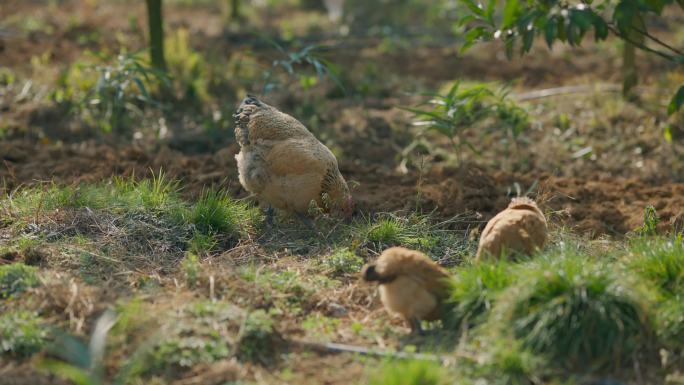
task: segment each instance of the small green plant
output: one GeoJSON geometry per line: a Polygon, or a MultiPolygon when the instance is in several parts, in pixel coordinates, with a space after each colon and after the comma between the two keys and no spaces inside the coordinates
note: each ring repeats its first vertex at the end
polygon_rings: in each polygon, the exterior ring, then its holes
{"type": "Polygon", "coordinates": [[[506,90],[493,91],[486,85],[462,86],[461,82],[455,82],[445,95],[437,94],[430,94],[431,99],[426,104],[430,105],[430,108],[421,108],[424,104],[414,108],[401,107],[414,114],[414,125],[437,132],[448,138],[461,164],[463,147],[467,147],[479,155],[479,151],[468,138],[480,124],[486,121],[494,121],[485,126],[483,133],[491,132],[503,129],[515,141],[529,127],[529,120],[526,111],[508,98],[506,90]]]}
{"type": "Polygon", "coordinates": [[[244,232],[255,228],[261,217],[261,214],[258,209],[252,208],[243,203],[235,201],[222,191],[210,189],[203,192],[198,200],[192,208],[190,214],[190,221],[195,227],[196,231],[202,234],[224,234],[233,240],[237,240],[244,232]]]}
{"type": "Polygon", "coordinates": [[[40,282],[39,282],[36,268],[22,263],[13,263],[6,265],[0,265],[0,298],[7,298],[22,292],[30,288],[38,286],[40,282]]]}
{"type": "Polygon", "coordinates": [[[47,343],[48,332],[42,324],[42,320],[36,313],[21,310],[19,311],[7,311],[0,316],[0,353],[18,357],[27,357],[44,349],[47,343]]]}
{"type": "Polygon", "coordinates": [[[524,348],[547,357],[562,366],[572,368],[585,367],[600,368],[621,366],[634,358],[633,354],[648,344],[651,333],[646,311],[645,297],[627,275],[583,257],[571,255],[552,260],[543,260],[527,268],[519,280],[520,285],[508,292],[510,301],[504,301],[502,307],[512,306],[511,318],[502,322],[506,325],[510,325],[516,337],[521,339],[524,348]]]}
{"type": "Polygon", "coordinates": [[[364,261],[352,251],[346,248],[340,248],[335,250],[328,256],[323,258],[323,264],[335,274],[351,274],[359,272],[363,266],[364,261]]]}
{"type": "Polygon", "coordinates": [[[192,102],[206,102],[210,99],[208,86],[209,68],[202,54],[193,50],[190,44],[190,32],[185,28],[179,28],[169,35],[164,42],[168,70],[172,75],[172,80],[175,84],[175,87],[183,93],[183,98],[192,102]]]}
{"type": "Polygon", "coordinates": [[[264,363],[268,363],[273,354],[274,343],[277,337],[273,321],[270,314],[263,310],[259,309],[251,312],[247,315],[240,332],[239,347],[238,349],[240,358],[249,361],[258,361],[264,363]]]}
{"type": "Polygon", "coordinates": [[[644,218],[642,227],[637,231],[640,235],[644,236],[657,235],[657,226],[659,222],[659,218],[656,209],[652,206],[648,205],[644,210],[644,218]]]}
{"type": "Polygon", "coordinates": [[[191,287],[195,287],[199,281],[202,270],[201,264],[196,254],[188,252],[182,262],[182,267],[185,277],[187,285],[191,287]]]}
{"type": "Polygon", "coordinates": [[[222,303],[213,303],[208,300],[190,304],[177,313],[172,322],[162,326],[162,336],[147,353],[143,373],[168,373],[175,369],[186,369],[201,363],[211,363],[230,356],[232,349],[227,337],[228,326],[237,323],[243,311],[231,305],[222,303]]]}
{"type": "Polygon", "coordinates": [[[296,52],[288,52],[281,46],[275,42],[271,42],[280,53],[282,58],[274,60],[270,69],[263,74],[264,84],[262,92],[264,95],[278,87],[278,83],[274,81],[273,77],[278,69],[283,69],[287,75],[298,80],[301,87],[305,90],[312,88],[319,80],[328,77],[341,89],[344,90],[337,74],[338,70],[332,63],[316,55],[316,52],[322,49],[323,47],[312,45],[307,46],[296,52]],[[299,71],[296,69],[305,66],[313,67],[316,75],[312,75],[304,71],[299,71]]]}
{"type": "Polygon", "coordinates": [[[448,372],[436,362],[432,361],[409,360],[407,361],[390,361],[385,363],[380,369],[374,368],[375,373],[370,378],[366,385],[444,385],[453,383],[454,379],[449,377],[448,372]]]}
{"type": "Polygon", "coordinates": [[[457,331],[475,326],[485,322],[490,311],[494,306],[498,294],[512,284],[515,279],[510,264],[504,261],[488,261],[478,264],[464,267],[459,269],[454,279],[450,298],[448,302],[449,309],[445,320],[445,327],[457,331]]]}
{"type": "Polygon", "coordinates": [[[428,251],[437,245],[438,239],[431,232],[431,227],[427,222],[427,217],[413,216],[406,218],[390,215],[386,216],[382,216],[375,221],[367,224],[361,229],[361,236],[365,242],[373,245],[377,250],[381,250],[387,247],[394,246],[399,246],[414,247],[426,251],[428,251]]]}
{"type": "Polygon", "coordinates": [[[150,91],[150,87],[168,84],[168,79],[163,72],[148,65],[139,54],[121,54],[115,58],[101,57],[100,61],[110,64],[95,65],[81,64],[79,69],[67,72],[61,81],[63,89],[55,94],[56,100],[70,102],[74,111],[82,116],[86,122],[106,133],[111,133],[124,137],[131,137],[134,123],[143,117],[143,109],[147,107],[162,108],[161,103],[153,97],[150,91]],[[81,79],[90,77],[95,72],[97,76],[94,82],[81,79]]]}

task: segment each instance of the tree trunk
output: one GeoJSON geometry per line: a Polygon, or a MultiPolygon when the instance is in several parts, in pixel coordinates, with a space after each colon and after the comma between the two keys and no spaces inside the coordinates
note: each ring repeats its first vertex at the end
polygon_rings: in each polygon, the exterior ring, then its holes
{"type": "Polygon", "coordinates": [[[241,20],[242,17],[240,11],[240,0],[230,0],[230,9],[231,11],[230,16],[233,20],[237,21],[241,20]]]}
{"type": "Polygon", "coordinates": [[[623,97],[627,99],[631,96],[631,92],[638,82],[638,77],[636,67],[636,47],[631,43],[627,41],[624,41],[623,54],[623,68],[622,66],[623,87],[622,91],[623,97]]]}
{"type": "Polygon", "coordinates": [[[166,71],[166,65],[164,53],[164,41],[162,11],[162,0],[146,0],[147,8],[148,20],[150,56],[153,67],[163,71],[166,71]]]}

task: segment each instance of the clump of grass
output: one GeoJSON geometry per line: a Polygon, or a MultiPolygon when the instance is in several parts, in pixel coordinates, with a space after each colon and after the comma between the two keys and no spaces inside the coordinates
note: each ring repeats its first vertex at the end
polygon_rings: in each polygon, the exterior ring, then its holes
{"type": "Polygon", "coordinates": [[[252,208],[245,204],[234,200],[222,191],[210,189],[203,192],[198,200],[192,208],[190,214],[190,222],[194,225],[196,230],[201,234],[224,234],[235,241],[245,232],[255,228],[261,220],[262,215],[258,209],[252,208]]]}
{"type": "Polygon", "coordinates": [[[328,256],[324,257],[322,261],[324,266],[331,270],[333,274],[351,274],[359,272],[363,266],[364,261],[352,251],[346,248],[337,248],[328,256]]]}
{"type": "Polygon", "coordinates": [[[684,295],[678,295],[667,300],[660,302],[657,307],[656,314],[656,332],[662,344],[665,346],[677,349],[684,349],[684,295]]]}
{"type": "Polygon", "coordinates": [[[491,346],[484,355],[485,356],[480,365],[474,368],[473,376],[486,378],[488,383],[506,385],[517,385],[543,383],[539,378],[543,373],[546,362],[540,357],[523,348],[521,342],[514,339],[506,338],[490,341],[485,341],[487,345],[491,346]]]}
{"type": "Polygon", "coordinates": [[[411,360],[407,361],[391,361],[386,363],[378,370],[374,368],[377,372],[372,375],[367,383],[369,385],[441,385],[452,384],[454,379],[449,377],[448,372],[436,362],[417,360],[411,360]]]}
{"type": "Polygon", "coordinates": [[[112,202],[115,206],[117,203],[136,208],[140,208],[148,210],[163,210],[176,207],[180,204],[178,195],[179,187],[179,181],[168,178],[161,170],[157,174],[153,174],[151,179],[147,178],[138,180],[131,178],[126,179],[122,178],[113,178],[114,191],[121,202],[112,202]]]}
{"type": "Polygon", "coordinates": [[[242,311],[234,306],[224,304],[207,302],[201,302],[188,305],[174,318],[172,323],[166,325],[169,329],[165,331],[164,336],[148,351],[144,373],[167,373],[175,369],[186,369],[201,363],[210,363],[229,357],[232,349],[228,341],[227,327],[232,323],[237,323],[242,311]]]}
{"type": "Polygon", "coordinates": [[[639,238],[633,241],[629,248],[630,255],[628,259],[628,268],[636,273],[659,289],[661,293],[664,297],[670,297],[679,294],[684,294],[684,244],[681,236],[675,236],[668,238],[639,238]]]}
{"type": "Polygon", "coordinates": [[[684,245],[681,234],[678,236],[649,238],[641,237],[633,240],[629,246],[629,253],[626,264],[628,269],[633,271],[651,286],[655,288],[659,298],[655,307],[656,332],[660,340],[665,346],[684,347],[684,317],[684,245]]]}
{"type": "Polygon", "coordinates": [[[659,218],[656,209],[650,205],[645,208],[644,213],[644,217],[643,224],[641,228],[637,229],[637,233],[644,236],[653,235],[657,235],[657,226],[659,222],[659,218]]]}
{"type": "Polygon", "coordinates": [[[185,257],[181,264],[182,269],[184,273],[187,285],[190,287],[195,287],[199,281],[202,269],[199,259],[197,255],[191,252],[188,252],[185,257]]]}
{"type": "Polygon", "coordinates": [[[42,350],[46,347],[48,334],[45,328],[41,325],[42,320],[37,314],[26,311],[8,311],[0,316],[0,353],[10,355],[16,357],[27,357],[42,350]]]}
{"type": "Polygon", "coordinates": [[[277,341],[278,337],[274,327],[274,323],[270,314],[260,309],[250,312],[247,316],[241,330],[238,349],[239,356],[242,360],[251,361],[256,361],[264,363],[268,363],[271,359],[273,355],[274,345],[277,341]]]}
{"type": "Polygon", "coordinates": [[[381,217],[375,222],[369,223],[362,228],[361,232],[361,236],[365,243],[373,246],[377,250],[381,250],[388,247],[395,246],[401,246],[412,247],[428,251],[437,245],[437,239],[429,233],[431,228],[429,225],[426,218],[414,216],[406,218],[401,218],[390,214],[389,216],[381,217]]]}
{"type": "Polygon", "coordinates": [[[497,295],[513,283],[515,278],[512,273],[510,263],[503,261],[490,261],[460,268],[453,280],[451,295],[448,303],[449,309],[445,319],[445,324],[449,329],[456,330],[473,327],[486,321],[489,311],[493,308],[497,295]]]}
{"type": "Polygon", "coordinates": [[[523,347],[537,354],[543,354],[552,361],[571,368],[586,367],[601,368],[609,366],[617,367],[633,358],[633,354],[648,344],[650,337],[650,329],[641,294],[626,274],[621,274],[584,257],[571,255],[553,259],[545,259],[527,267],[519,279],[520,285],[508,291],[510,301],[500,301],[503,305],[512,309],[508,317],[504,317],[502,325],[510,325],[516,337],[522,341],[523,347]]]}
{"type": "Polygon", "coordinates": [[[76,186],[62,186],[52,183],[48,185],[24,189],[10,197],[5,203],[17,216],[25,216],[57,209],[68,208],[76,209],[87,208],[94,210],[109,210],[119,212],[168,211],[181,206],[180,199],[178,193],[180,183],[167,177],[161,170],[158,174],[154,174],[151,179],[139,179],[114,177],[112,183],[84,184],[76,186]]]}
{"type": "Polygon", "coordinates": [[[36,268],[22,263],[11,263],[13,264],[3,265],[0,266],[0,298],[8,298],[14,295],[22,292],[30,288],[38,286],[39,282],[36,268]]]}

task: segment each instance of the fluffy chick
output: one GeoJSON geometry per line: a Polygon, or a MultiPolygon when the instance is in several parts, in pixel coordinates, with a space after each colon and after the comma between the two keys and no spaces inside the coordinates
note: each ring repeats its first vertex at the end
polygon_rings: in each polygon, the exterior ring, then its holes
{"type": "Polygon", "coordinates": [[[353,209],[352,199],[346,182],[339,170],[336,158],[332,152],[309,132],[305,126],[296,119],[284,113],[252,96],[248,96],[242,102],[235,115],[236,121],[235,135],[242,150],[236,156],[240,182],[245,189],[255,194],[257,198],[278,209],[303,215],[307,212],[312,201],[325,211],[350,217],[353,209]]]}
{"type": "Polygon", "coordinates": [[[399,247],[392,247],[384,251],[374,264],[370,264],[365,267],[363,273],[363,280],[370,282],[378,282],[381,301],[388,312],[399,315],[404,318],[411,328],[412,333],[421,332],[421,320],[431,321],[440,318],[440,306],[443,300],[448,296],[450,285],[448,272],[421,252],[399,247]]]}
{"type": "Polygon", "coordinates": [[[502,251],[511,254],[531,255],[536,249],[542,249],[547,239],[547,223],[544,215],[533,200],[525,197],[513,198],[507,208],[499,213],[488,222],[481,236],[475,261],[481,260],[487,254],[500,258],[502,251]]]}

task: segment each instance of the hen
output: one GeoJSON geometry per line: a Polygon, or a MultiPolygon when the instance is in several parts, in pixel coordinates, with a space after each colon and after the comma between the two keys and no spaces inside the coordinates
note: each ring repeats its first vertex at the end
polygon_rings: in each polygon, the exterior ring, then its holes
{"type": "Polygon", "coordinates": [[[337,160],[333,153],[324,145],[299,121],[252,96],[248,96],[242,102],[234,116],[236,120],[235,135],[241,150],[236,156],[240,182],[243,187],[274,208],[302,215],[307,212],[312,201],[325,211],[346,216],[352,215],[353,204],[347,183],[339,171],[337,160]]]}
{"type": "Polygon", "coordinates": [[[525,197],[513,198],[507,208],[499,213],[488,222],[480,238],[476,259],[477,262],[487,254],[496,257],[500,257],[502,253],[530,255],[537,249],[543,248],[547,238],[547,223],[544,215],[533,200],[525,197]]]}
{"type": "Polygon", "coordinates": [[[421,332],[421,320],[431,321],[439,318],[442,301],[449,295],[450,281],[448,272],[421,252],[399,247],[393,247],[385,250],[374,264],[370,264],[365,267],[363,273],[363,279],[369,282],[374,281],[378,282],[381,300],[387,311],[402,316],[410,326],[412,333],[421,332]]]}

